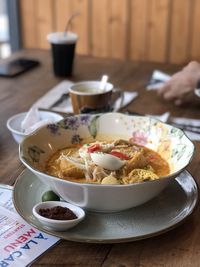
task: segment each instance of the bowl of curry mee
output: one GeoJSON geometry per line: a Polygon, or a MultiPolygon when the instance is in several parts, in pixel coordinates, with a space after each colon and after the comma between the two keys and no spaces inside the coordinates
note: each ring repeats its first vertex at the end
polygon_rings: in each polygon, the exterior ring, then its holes
{"type": "Polygon", "coordinates": [[[103,114],[87,114],[71,116],[62,120],[57,123],[48,125],[41,128],[25,139],[20,146],[20,158],[24,165],[38,177],[42,182],[46,184],[56,193],[66,201],[86,209],[101,212],[114,212],[123,210],[143,204],[156,196],[180,173],[184,170],[191,160],[194,152],[194,146],[182,130],[162,122],[150,117],[127,115],[119,113],[107,113],[103,114]]]}

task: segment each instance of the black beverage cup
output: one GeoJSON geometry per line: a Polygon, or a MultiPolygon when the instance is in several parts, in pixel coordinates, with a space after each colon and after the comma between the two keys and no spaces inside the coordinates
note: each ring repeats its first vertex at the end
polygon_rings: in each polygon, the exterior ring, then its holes
{"type": "Polygon", "coordinates": [[[48,41],[51,43],[51,49],[52,53],[53,65],[54,74],[57,76],[64,77],[71,76],[73,71],[73,67],[75,52],[77,37],[78,36],[74,33],[69,32],[65,33],[61,32],[62,33],[58,32],[56,33],[52,33],[47,36],[48,41]]]}

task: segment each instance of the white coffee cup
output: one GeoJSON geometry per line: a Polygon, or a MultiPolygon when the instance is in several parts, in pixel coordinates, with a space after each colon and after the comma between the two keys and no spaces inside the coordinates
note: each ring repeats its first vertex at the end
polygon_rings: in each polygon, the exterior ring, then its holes
{"type": "Polygon", "coordinates": [[[95,110],[96,112],[109,111],[111,110],[112,104],[112,96],[115,94],[120,94],[121,100],[121,104],[122,106],[123,98],[123,92],[119,90],[114,88],[113,84],[107,82],[105,85],[104,89],[101,89],[100,84],[101,86],[101,81],[85,81],[77,83],[76,83],[69,88],[69,91],[71,99],[73,110],[75,114],[83,113],[85,111],[95,110]]]}

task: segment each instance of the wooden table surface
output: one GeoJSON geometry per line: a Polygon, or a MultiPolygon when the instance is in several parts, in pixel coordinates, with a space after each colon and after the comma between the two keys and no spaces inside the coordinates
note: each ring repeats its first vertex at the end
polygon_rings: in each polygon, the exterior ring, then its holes
{"type": "MultiPolygon", "coordinates": [[[[144,240],[127,243],[115,244],[87,244],[68,241],[62,241],[57,245],[49,250],[33,263],[32,266],[85,266],[97,267],[101,266],[106,267],[110,266],[123,267],[200,267],[200,222],[199,205],[193,213],[181,226],[162,235],[144,240]]],[[[14,57],[25,56],[37,59],[41,62],[40,66],[20,76],[11,79],[5,78],[0,78],[0,177],[0,183],[13,184],[16,178],[24,168],[19,160],[18,153],[18,146],[7,129],[6,122],[9,117],[17,113],[27,111],[34,102],[46,92],[62,80],[53,76],[50,52],[45,51],[27,50],[15,54],[14,57]]],[[[171,103],[166,103],[159,98],[155,91],[148,91],[144,88],[150,77],[154,69],[159,69],[171,74],[180,69],[180,66],[152,63],[138,63],[136,62],[93,58],[89,57],[77,56],[75,62],[74,75],[70,80],[75,81],[98,79],[104,74],[108,74],[112,83],[117,87],[127,90],[137,90],[140,96],[127,107],[129,110],[147,114],[161,114],[168,111],[174,116],[200,118],[200,102],[197,101],[187,107],[176,107],[171,103]]],[[[200,158],[200,146],[199,142],[195,142],[196,150],[194,157],[188,169],[196,180],[200,185],[200,174],[199,170],[200,158]]]]}

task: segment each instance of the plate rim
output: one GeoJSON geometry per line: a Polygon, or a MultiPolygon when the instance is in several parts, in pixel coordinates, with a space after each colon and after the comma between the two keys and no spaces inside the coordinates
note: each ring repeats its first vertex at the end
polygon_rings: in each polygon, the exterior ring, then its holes
{"type": "MultiPolygon", "coordinates": [[[[189,210],[185,215],[172,225],[169,226],[164,229],[151,233],[138,236],[107,239],[82,239],[77,237],[73,237],[63,238],[63,236],[61,236],[63,232],[58,232],[49,230],[35,224],[28,218],[22,214],[21,213],[16,203],[16,188],[20,180],[27,173],[25,172],[30,173],[38,180],[42,183],[38,177],[28,169],[24,169],[18,176],[14,184],[13,188],[13,192],[12,196],[13,204],[16,210],[21,217],[29,224],[37,229],[46,233],[64,240],[83,243],[98,244],[110,244],[121,243],[137,241],[147,239],[153,237],[155,237],[168,232],[174,229],[185,222],[193,213],[197,207],[197,206],[199,199],[199,187],[196,181],[189,171],[185,170],[183,172],[190,176],[195,187],[194,196],[195,196],[193,200],[189,210]]],[[[184,190],[183,188],[182,186],[182,190],[184,190]]]]}

